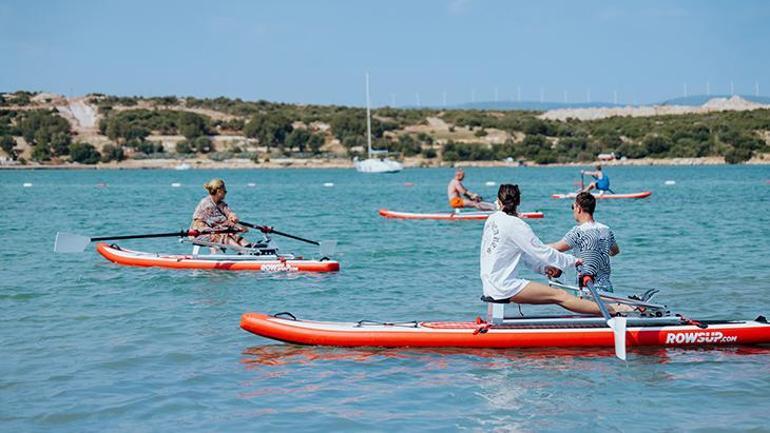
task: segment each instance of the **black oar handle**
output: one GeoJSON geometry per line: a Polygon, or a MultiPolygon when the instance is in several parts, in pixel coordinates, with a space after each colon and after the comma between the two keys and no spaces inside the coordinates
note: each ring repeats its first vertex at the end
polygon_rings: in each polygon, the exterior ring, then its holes
{"type": "Polygon", "coordinates": [[[200,230],[183,230],[176,232],[161,233],[155,234],[131,235],[112,236],[96,237],[90,238],[91,242],[98,241],[117,240],[149,238],[172,237],[177,237],[196,236],[208,234],[224,234],[239,233],[239,231],[234,229],[227,229],[225,230],[212,231],[200,230]]]}
{"type": "Polygon", "coordinates": [[[293,235],[275,230],[273,228],[250,223],[242,221],[239,221],[239,224],[252,228],[260,230],[266,233],[273,233],[282,236],[297,240],[308,243],[316,245],[320,245],[319,242],[303,238],[293,235]]]}

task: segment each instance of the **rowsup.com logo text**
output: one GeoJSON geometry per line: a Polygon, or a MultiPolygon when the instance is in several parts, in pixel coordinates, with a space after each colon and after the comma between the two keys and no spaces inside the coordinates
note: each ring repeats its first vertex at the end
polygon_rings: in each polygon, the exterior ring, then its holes
{"type": "Polygon", "coordinates": [[[274,264],[266,264],[261,267],[261,272],[295,272],[299,270],[298,268],[285,263],[278,263],[274,264]]]}
{"type": "Polygon", "coordinates": [[[737,336],[724,336],[723,332],[715,331],[711,331],[707,332],[693,332],[669,333],[666,338],[665,344],[694,344],[717,343],[732,343],[737,342],[738,338],[737,336]]]}

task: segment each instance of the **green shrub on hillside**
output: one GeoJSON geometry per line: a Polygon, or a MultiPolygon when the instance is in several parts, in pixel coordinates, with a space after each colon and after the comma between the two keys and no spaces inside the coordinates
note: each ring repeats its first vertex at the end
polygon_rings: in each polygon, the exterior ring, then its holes
{"type": "Polygon", "coordinates": [[[125,160],[125,155],[123,150],[121,146],[115,146],[108,144],[102,147],[102,155],[101,162],[119,161],[125,160]]]}
{"type": "Polygon", "coordinates": [[[424,158],[429,159],[433,159],[437,157],[438,156],[436,150],[432,148],[424,148],[421,153],[424,158]]]}
{"type": "Polygon", "coordinates": [[[100,161],[101,155],[95,148],[94,146],[88,143],[77,142],[70,145],[70,157],[72,161],[84,164],[95,164],[100,161]]]}
{"type": "Polygon", "coordinates": [[[324,143],[324,135],[312,133],[305,129],[294,129],[287,137],[285,143],[288,150],[290,151],[296,148],[300,154],[308,151],[314,154],[318,154],[324,143]]]}
{"type": "Polygon", "coordinates": [[[100,132],[115,141],[119,140],[128,141],[134,139],[143,140],[153,132],[164,135],[183,135],[189,139],[210,134],[210,118],[191,112],[168,110],[154,110],[138,109],[113,112],[99,123],[100,132]]]}
{"type": "Polygon", "coordinates": [[[15,139],[9,135],[3,135],[0,139],[0,147],[11,159],[16,160],[18,156],[16,149],[15,150],[16,143],[15,139]]]}
{"type": "Polygon", "coordinates": [[[269,152],[271,147],[283,147],[287,136],[293,130],[292,121],[288,118],[282,115],[276,115],[270,116],[258,115],[252,117],[243,129],[244,134],[250,138],[256,138],[262,146],[266,146],[269,152]]]}
{"type": "Polygon", "coordinates": [[[175,146],[175,152],[179,154],[193,154],[194,152],[193,147],[189,141],[190,140],[184,140],[177,142],[175,146]]]}
{"type": "Polygon", "coordinates": [[[421,153],[422,149],[422,144],[418,141],[413,138],[410,134],[404,134],[398,136],[398,140],[389,144],[388,148],[392,151],[401,153],[404,156],[409,157],[417,155],[421,153]]]}
{"type": "Polygon", "coordinates": [[[443,160],[452,162],[459,161],[469,161],[492,160],[496,159],[496,156],[491,147],[488,146],[482,143],[462,143],[450,141],[445,144],[442,147],[443,160]]]}
{"type": "Polygon", "coordinates": [[[29,111],[19,112],[15,119],[18,125],[18,131],[33,148],[32,158],[36,160],[47,160],[54,156],[60,156],[69,154],[69,146],[71,142],[70,129],[70,125],[65,119],[61,117],[53,110],[35,110],[29,111]]]}

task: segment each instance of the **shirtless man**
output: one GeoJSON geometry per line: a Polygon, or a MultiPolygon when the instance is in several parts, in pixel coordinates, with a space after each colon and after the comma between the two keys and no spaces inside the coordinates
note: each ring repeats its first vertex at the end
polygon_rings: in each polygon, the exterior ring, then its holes
{"type": "Polygon", "coordinates": [[[491,211],[495,210],[495,205],[487,202],[483,202],[481,196],[469,191],[463,186],[462,181],[464,178],[464,172],[461,168],[457,168],[453,179],[449,182],[447,191],[450,208],[458,209],[470,207],[485,211],[491,211]]]}

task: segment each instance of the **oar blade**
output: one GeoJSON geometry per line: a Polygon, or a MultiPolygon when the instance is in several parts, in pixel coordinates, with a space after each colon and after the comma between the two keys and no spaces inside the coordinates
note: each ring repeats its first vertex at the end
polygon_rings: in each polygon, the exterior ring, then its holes
{"type": "Polygon", "coordinates": [[[626,333],[627,317],[614,317],[607,321],[608,326],[613,329],[616,356],[620,359],[625,361],[627,359],[626,348],[626,333]]]}
{"type": "Polygon", "coordinates": [[[69,233],[57,232],[54,248],[54,252],[59,253],[76,253],[84,251],[85,249],[92,240],[88,237],[69,233]]]}
{"type": "Polygon", "coordinates": [[[334,256],[336,250],[337,242],[336,240],[329,240],[325,241],[319,241],[320,247],[320,253],[321,257],[330,258],[334,256]]]}

